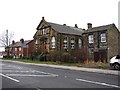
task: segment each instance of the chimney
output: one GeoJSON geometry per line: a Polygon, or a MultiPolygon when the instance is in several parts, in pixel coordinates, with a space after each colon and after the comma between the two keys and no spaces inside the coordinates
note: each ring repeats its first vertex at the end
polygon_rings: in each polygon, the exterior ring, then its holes
{"type": "Polygon", "coordinates": [[[75,24],[75,28],[78,28],[77,24],[75,24]]]}
{"type": "Polygon", "coordinates": [[[85,31],[85,29],[81,29],[84,31],[85,31]]]}
{"type": "Polygon", "coordinates": [[[12,45],[16,44],[15,43],[14,39],[12,42],[12,45]]]}
{"type": "Polygon", "coordinates": [[[88,29],[92,28],[92,24],[90,23],[87,24],[88,28],[88,29]]]}
{"type": "Polygon", "coordinates": [[[21,41],[19,42],[24,43],[24,39],[23,38],[19,40],[21,41]]]}
{"type": "Polygon", "coordinates": [[[66,24],[63,24],[63,26],[66,26],[66,24]]]}

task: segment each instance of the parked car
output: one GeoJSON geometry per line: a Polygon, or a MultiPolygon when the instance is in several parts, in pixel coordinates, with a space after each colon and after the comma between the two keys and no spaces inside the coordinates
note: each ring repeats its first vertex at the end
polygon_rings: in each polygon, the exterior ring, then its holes
{"type": "Polygon", "coordinates": [[[120,70],[120,55],[117,55],[113,57],[110,59],[110,65],[113,69],[117,69],[120,70]]]}
{"type": "Polygon", "coordinates": [[[0,54],[0,58],[3,58],[2,54],[1,56],[0,54]]]}

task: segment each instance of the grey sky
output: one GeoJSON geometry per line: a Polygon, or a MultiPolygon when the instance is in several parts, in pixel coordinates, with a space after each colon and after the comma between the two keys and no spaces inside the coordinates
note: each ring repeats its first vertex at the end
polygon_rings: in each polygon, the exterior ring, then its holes
{"type": "Polygon", "coordinates": [[[118,28],[118,1],[120,0],[0,0],[0,31],[4,33],[7,28],[9,31],[10,32],[14,32],[14,39],[15,41],[19,41],[22,37],[23,38],[26,40],[32,39],[34,34],[35,34],[37,25],[38,25],[43,15],[45,18],[45,20],[51,22],[61,24],[66,24],[70,26],[74,26],[74,24],[76,24],[81,28],[87,28],[87,23],[92,23],[94,27],[108,24],[115,23],[115,24],[118,28]]]}

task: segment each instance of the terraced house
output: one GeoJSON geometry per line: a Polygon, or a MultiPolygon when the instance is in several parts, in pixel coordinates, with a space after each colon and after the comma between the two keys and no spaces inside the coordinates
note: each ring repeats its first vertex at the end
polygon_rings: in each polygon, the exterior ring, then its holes
{"type": "Polygon", "coordinates": [[[33,40],[29,40],[19,39],[21,40],[17,42],[16,43],[13,39],[12,44],[9,45],[9,47],[6,47],[5,50],[7,57],[11,57],[20,58],[20,57],[29,58],[33,55],[33,52],[34,48],[33,50],[34,42],[33,40]]]}
{"type": "Polygon", "coordinates": [[[40,23],[37,28],[37,31],[34,36],[35,46],[35,52],[45,53],[46,52],[51,53],[49,52],[60,51],[64,51],[69,52],[70,50],[81,49],[82,47],[82,41],[83,43],[82,37],[82,33],[85,31],[82,29],[77,27],[76,23],[75,26],[75,27],[68,26],[64,24],[62,25],[49,22],[45,21],[44,17],[42,17],[42,19],[40,23]]]}

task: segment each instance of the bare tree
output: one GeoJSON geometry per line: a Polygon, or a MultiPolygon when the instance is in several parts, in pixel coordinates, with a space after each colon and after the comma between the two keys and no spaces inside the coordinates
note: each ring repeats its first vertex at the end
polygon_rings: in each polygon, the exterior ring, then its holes
{"type": "Polygon", "coordinates": [[[12,41],[12,39],[14,35],[15,34],[11,32],[9,33],[7,29],[5,33],[4,31],[0,36],[0,43],[1,47],[8,47],[12,41]]]}

